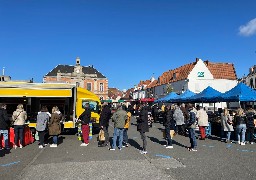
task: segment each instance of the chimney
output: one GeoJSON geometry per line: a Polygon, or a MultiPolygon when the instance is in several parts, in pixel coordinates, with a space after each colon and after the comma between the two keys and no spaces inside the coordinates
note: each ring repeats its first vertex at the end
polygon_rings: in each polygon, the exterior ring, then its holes
{"type": "Polygon", "coordinates": [[[200,61],[199,60],[199,58],[196,58],[196,62],[200,61]]]}
{"type": "Polygon", "coordinates": [[[80,58],[78,56],[76,59],[76,65],[80,65],[80,58]]]}
{"type": "Polygon", "coordinates": [[[209,64],[209,60],[206,60],[205,63],[207,67],[209,64]]]}

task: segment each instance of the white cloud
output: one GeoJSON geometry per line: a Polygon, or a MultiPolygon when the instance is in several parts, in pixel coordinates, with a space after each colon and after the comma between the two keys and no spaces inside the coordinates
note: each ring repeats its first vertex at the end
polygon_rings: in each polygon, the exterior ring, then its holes
{"type": "Polygon", "coordinates": [[[239,34],[243,36],[249,36],[256,35],[256,18],[254,18],[245,25],[240,26],[239,29],[239,34]]]}

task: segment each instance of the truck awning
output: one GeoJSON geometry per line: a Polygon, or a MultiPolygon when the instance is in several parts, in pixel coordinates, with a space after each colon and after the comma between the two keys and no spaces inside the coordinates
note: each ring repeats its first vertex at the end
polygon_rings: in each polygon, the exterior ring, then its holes
{"type": "Polygon", "coordinates": [[[12,88],[0,88],[0,97],[72,97],[72,89],[36,89],[12,88]]]}

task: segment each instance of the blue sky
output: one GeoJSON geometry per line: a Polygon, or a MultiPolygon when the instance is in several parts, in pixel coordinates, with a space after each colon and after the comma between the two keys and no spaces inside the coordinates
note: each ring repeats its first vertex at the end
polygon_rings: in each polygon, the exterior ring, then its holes
{"type": "Polygon", "coordinates": [[[109,79],[109,87],[115,87],[121,89],[131,88],[141,80],[147,80],[153,75],[157,78],[164,72],[195,61],[197,57],[203,60],[209,60],[213,62],[225,62],[234,63],[238,77],[248,73],[249,67],[256,64],[256,0],[216,0],[212,1],[202,0],[43,0],[14,0],[10,1],[0,0],[0,68],[5,67],[5,74],[11,76],[13,80],[22,80],[34,78],[35,82],[42,82],[43,76],[59,64],[74,65],[77,56],[81,57],[81,64],[85,66],[92,65],[109,79]]]}

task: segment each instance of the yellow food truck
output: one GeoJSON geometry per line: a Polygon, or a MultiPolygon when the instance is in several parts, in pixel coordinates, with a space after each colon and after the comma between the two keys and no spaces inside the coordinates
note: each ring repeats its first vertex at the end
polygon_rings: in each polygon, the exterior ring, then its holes
{"type": "Polygon", "coordinates": [[[91,117],[93,128],[99,127],[99,115],[101,108],[101,104],[100,100],[97,95],[85,89],[78,87],[74,84],[58,83],[39,83],[17,82],[10,82],[0,82],[0,102],[7,104],[7,111],[10,117],[15,109],[19,103],[23,104],[26,111],[28,115],[27,124],[32,128],[36,128],[36,117],[42,106],[46,106],[51,114],[52,106],[57,106],[63,115],[63,121],[64,129],[72,129],[76,128],[76,120],[84,110],[85,103],[89,103],[92,110],[91,117]]]}

